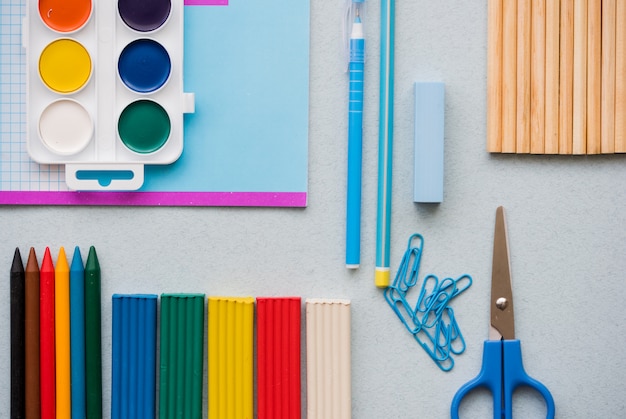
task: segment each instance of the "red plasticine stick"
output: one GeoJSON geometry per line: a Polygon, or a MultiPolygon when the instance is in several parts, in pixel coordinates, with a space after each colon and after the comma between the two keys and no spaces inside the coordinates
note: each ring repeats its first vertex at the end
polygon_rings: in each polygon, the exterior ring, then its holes
{"type": "Polygon", "coordinates": [[[300,418],[301,403],[300,372],[300,344],[301,300],[298,296],[285,298],[257,298],[257,379],[258,419],[287,419],[300,418]]]}
{"type": "Polygon", "coordinates": [[[41,409],[41,419],[55,419],[55,299],[55,272],[49,248],[46,248],[42,262],[40,273],[40,377],[41,409]]]}

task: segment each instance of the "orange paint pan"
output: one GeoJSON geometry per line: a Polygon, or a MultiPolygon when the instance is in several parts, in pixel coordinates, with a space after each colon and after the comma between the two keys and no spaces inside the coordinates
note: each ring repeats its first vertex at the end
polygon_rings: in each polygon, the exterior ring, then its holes
{"type": "Polygon", "coordinates": [[[58,32],[66,33],[73,32],[83,27],[90,17],[92,10],[92,0],[39,0],[39,12],[43,21],[49,28],[58,32]]]}

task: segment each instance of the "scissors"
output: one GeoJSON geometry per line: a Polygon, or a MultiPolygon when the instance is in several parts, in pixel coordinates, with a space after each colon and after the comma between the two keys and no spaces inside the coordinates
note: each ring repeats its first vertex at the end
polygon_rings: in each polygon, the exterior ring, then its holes
{"type": "Polygon", "coordinates": [[[458,419],[459,406],[463,398],[471,391],[478,388],[486,388],[492,392],[494,419],[512,419],[512,402],[514,390],[521,386],[526,386],[535,390],[544,398],[547,408],[547,419],[553,419],[555,414],[555,407],[553,397],[549,391],[543,384],[527,375],[524,369],[522,361],[520,341],[515,339],[514,326],[514,318],[509,257],[504,212],[503,207],[498,207],[496,213],[492,274],[491,301],[491,315],[489,335],[489,339],[484,342],[482,367],[479,375],[461,387],[453,398],[451,409],[451,419],[458,419]]]}

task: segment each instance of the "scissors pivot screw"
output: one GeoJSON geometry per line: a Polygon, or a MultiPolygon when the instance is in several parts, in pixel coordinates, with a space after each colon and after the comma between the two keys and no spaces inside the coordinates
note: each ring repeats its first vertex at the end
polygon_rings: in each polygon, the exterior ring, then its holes
{"type": "Polygon", "coordinates": [[[506,298],[502,297],[501,297],[497,299],[495,304],[498,309],[502,310],[506,309],[508,305],[508,301],[506,298]]]}

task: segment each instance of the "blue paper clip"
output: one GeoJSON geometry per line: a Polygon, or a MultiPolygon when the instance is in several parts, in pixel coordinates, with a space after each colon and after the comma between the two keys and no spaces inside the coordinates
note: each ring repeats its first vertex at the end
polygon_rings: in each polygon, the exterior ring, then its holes
{"type": "Polygon", "coordinates": [[[416,233],[409,238],[407,247],[393,281],[391,285],[385,289],[384,296],[387,302],[410,333],[441,370],[448,371],[454,367],[453,355],[461,354],[465,349],[465,342],[452,309],[449,305],[452,300],[470,287],[472,283],[471,275],[465,274],[456,279],[446,278],[440,281],[436,275],[432,274],[426,275],[422,281],[416,303],[412,305],[407,298],[407,293],[418,284],[419,269],[424,245],[424,240],[422,236],[416,233]]]}

